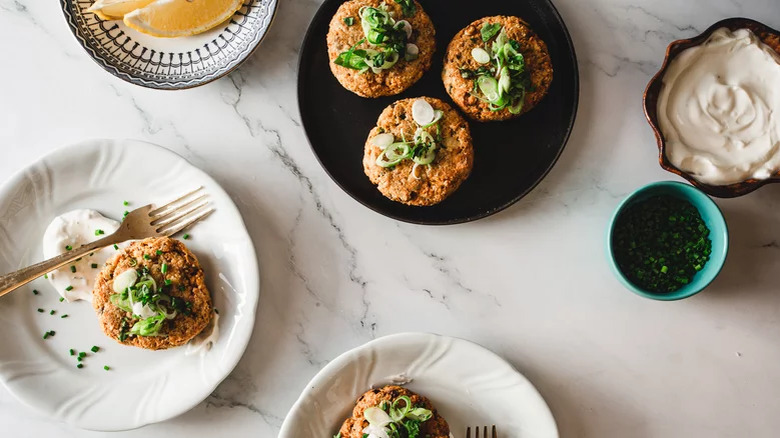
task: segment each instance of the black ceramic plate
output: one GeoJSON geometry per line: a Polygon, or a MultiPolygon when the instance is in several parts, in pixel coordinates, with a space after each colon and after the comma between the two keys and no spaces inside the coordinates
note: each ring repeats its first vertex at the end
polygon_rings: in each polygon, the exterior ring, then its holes
{"type": "Polygon", "coordinates": [[[578,104],[579,82],[576,58],[571,38],[558,12],[548,0],[421,0],[422,6],[430,16],[436,28],[437,48],[432,67],[419,82],[400,95],[373,99],[362,98],[343,88],[332,75],[328,65],[326,38],[329,22],[343,0],[325,0],[310,24],[301,49],[298,82],[298,99],[303,124],[313,150],[323,167],[339,186],[359,202],[384,215],[402,221],[421,224],[455,224],[483,218],[509,206],[530,192],[550,170],[563,150],[572,129],[578,104]],[[363,149],[368,133],[385,107],[398,99],[425,96],[440,98],[455,106],[445,91],[441,78],[443,56],[449,41],[458,31],[477,19],[494,15],[512,15],[522,17],[548,45],[554,69],[554,79],[548,94],[538,106],[528,113],[513,121],[485,123],[470,122],[475,150],[474,168],[471,175],[456,192],[438,205],[427,207],[413,207],[394,202],[383,197],[363,172],[362,163],[363,149]]]}

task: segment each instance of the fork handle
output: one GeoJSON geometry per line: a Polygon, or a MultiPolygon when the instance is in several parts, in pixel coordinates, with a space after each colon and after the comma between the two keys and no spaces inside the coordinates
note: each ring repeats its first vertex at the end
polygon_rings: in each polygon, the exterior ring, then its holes
{"type": "Polygon", "coordinates": [[[0,297],[36,279],[37,278],[89,253],[93,252],[115,243],[117,239],[114,235],[110,235],[88,244],[84,245],[55,257],[0,277],[0,297]]]}

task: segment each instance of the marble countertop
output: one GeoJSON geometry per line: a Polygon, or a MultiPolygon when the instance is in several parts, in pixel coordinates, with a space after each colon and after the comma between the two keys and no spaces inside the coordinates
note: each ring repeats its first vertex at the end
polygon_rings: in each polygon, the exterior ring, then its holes
{"type": "MultiPolygon", "coordinates": [[[[7,175],[60,145],[96,137],[137,138],[167,146],[216,178],[234,199],[245,218],[256,247],[263,276],[257,323],[248,350],[234,372],[199,406],[176,419],[122,434],[130,437],[199,436],[274,437],[293,402],[309,379],[333,357],[372,338],[403,331],[427,331],[461,337],[480,343],[502,355],[533,381],[552,408],[563,437],[770,437],[780,428],[780,367],[780,297],[776,277],[780,264],[780,185],[769,186],[741,199],[719,201],[731,228],[731,251],[722,275],[704,292],[680,303],[653,302],[630,294],[612,277],[604,256],[605,227],[614,208],[624,195],[644,183],[675,178],[657,166],[655,140],[642,115],[641,94],[671,40],[695,35],[723,17],[747,16],[780,28],[780,11],[775,0],[559,0],[555,1],[571,32],[580,62],[581,92],[579,115],[569,144],[552,172],[530,195],[506,211],[475,223],[444,227],[424,227],[395,222],[367,210],[341,191],[326,175],[311,152],[300,125],[295,95],[297,54],[303,33],[320,0],[284,0],[267,40],[245,65],[228,77],[194,90],[165,92],[143,89],[115,79],[93,63],[69,32],[57,2],[0,0],[0,37],[3,60],[0,72],[0,174],[7,175]]],[[[39,416],[0,388],[0,435],[19,437],[100,437],[39,416]]]]}

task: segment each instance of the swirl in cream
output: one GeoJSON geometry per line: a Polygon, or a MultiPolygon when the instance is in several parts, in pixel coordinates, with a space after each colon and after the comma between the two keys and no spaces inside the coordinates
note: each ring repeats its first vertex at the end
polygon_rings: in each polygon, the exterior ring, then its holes
{"type": "Polygon", "coordinates": [[[704,43],[681,52],[671,63],[664,76],[657,107],[660,128],[666,140],[666,155],[669,161],[701,182],[713,185],[727,185],[751,179],[765,179],[780,170],[780,74],[780,56],[748,29],[731,30],[722,28],[715,31],[704,43]]]}

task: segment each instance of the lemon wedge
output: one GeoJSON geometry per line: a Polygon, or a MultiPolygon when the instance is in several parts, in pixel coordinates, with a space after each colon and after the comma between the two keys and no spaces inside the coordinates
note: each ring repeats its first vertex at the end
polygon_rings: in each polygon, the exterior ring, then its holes
{"type": "Polygon", "coordinates": [[[91,12],[98,16],[100,19],[108,21],[111,20],[122,20],[125,15],[137,9],[147,6],[155,0],[96,0],[91,7],[87,9],[87,12],[91,12]]]}
{"type": "Polygon", "coordinates": [[[156,0],[148,5],[129,13],[124,16],[124,23],[129,27],[143,33],[158,37],[178,37],[195,35],[207,31],[224,22],[242,7],[243,0],[156,0]]]}

